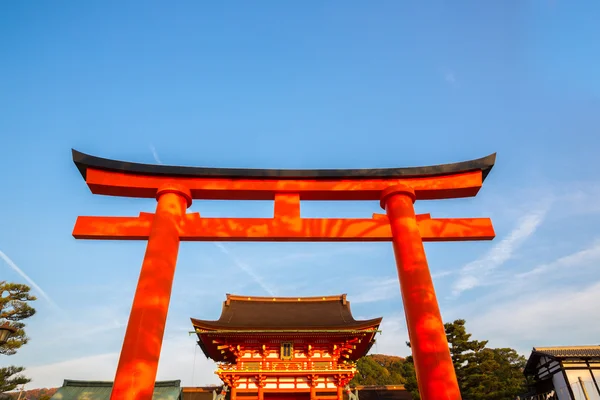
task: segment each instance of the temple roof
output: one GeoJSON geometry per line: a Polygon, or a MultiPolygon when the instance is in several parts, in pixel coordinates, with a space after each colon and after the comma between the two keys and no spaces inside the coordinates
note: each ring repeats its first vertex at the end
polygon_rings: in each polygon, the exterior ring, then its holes
{"type": "Polygon", "coordinates": [[[350,304],[346,299],[346,295],[318,297],[263,297],[241,296],[227,294],[227,298],[223,305],[221,316],[215,321],[192,319],[192,323],[196,329],[212,331],[293,331],[336,330],[359,330],[378,327],[382,318],[358,321],[353,318],[350,308],[350,304]]]}
{"type": "Polygon", "coordinates": [[[267,179],[383,179],[426,177],[456,174],[477,170],[482,170],[482,181],[486,178],[494,165],[496,157],[495,153],[482,158],[467,161],[429,166],[392,168],[358,169],[305,169],[301,170],[283,169],[216,168],[160,165],[126,162],[92,156],[72,149],[73,160],[84,179],[89,168],[145,175],[166,176],[194,177],[198,178],[267,179]]]}
{"type": "MultiPolygon", "coordinates": [[[[52,396],[51,400],[79,400],[83,399],[90,400],[109,400],[112,390],[113,382],[107,381],[91,381],[69,380],[64,380],[63,386],[59,388],[57,392],[52,396]]],[[[169,381],[155,382],[154,392],[152,398],[154,400],[178,400],[182,399],[181,388],[179,379],[174,381],[169,381]]]]}

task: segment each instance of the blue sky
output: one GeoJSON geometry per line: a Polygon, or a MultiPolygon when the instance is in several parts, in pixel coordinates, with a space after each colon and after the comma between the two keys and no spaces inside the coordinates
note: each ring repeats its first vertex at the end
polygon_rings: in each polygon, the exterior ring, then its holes
{"type": "MultiPolygon", "coordinates": [[[[31,342],[9,361],[28,367],[32,387],[59,386],[64,378],[112,380],[146,243],[77,241],[70,236],[77,215],[131,215],[155,209],[154,200],[114,198],[91,195],[70,158],[71,147],[97,156],[147,163],[246,168],[357,168],[414,166],[460,161],[498,152],[497,163],[477,198],[417,203],[417,210],[438,217],[492,217],[498,236],[493,242],[426,244],[426,249],[445,321],[463,317],[476,338],[489,339],[492,346],[510,346],[527,355],[533,345],[595,344],[599,335],[600,303],[600,181],[597,176],[600,116],[600,25],[600,3],[560,1],[432,2],[427,5],[405,2],[235,2],[223,5],[195,2],[37,2],[34,6],[16,2],[0,4],[0,175],[3,187],[0,203],[0,279],[35,282],[38,314],[27,323],[31,342]]],[[[372,352],[408,355],[404,320],[391,244],[182,243],[158,379],[182,379],[185,385],[217,383],[213,366],[194,345],[188,317],[218,318],[225,293],[290,296],[348,293],[356,318],[384,317],[383,332],[372,352]]],[[[271,202],[196,202],[191,209],[207,216],[269,216],[273,211],[271,202]]],[[[331,204],[316,202],[302,205],[302,216],[364,217],[381,210],[376,202],[331,204]]]]}

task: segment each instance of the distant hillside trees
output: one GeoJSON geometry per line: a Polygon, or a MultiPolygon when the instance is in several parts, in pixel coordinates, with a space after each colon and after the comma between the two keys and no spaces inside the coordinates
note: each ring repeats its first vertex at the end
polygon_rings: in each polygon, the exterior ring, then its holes
{"type": "Polygon", "coordinates": [[[360,358],[357,363],[357,368],[358,372],[351,382],[351,386],[362,385],[387,385],[404,384],[405,380],[403,373],[403,365],[406,359],[399,357],[375,354],[360,358]]]}
{"type": "Polygon", "coordinates": [[[21,395],[21,400],[50,400],[51,398],[56,392],[59,388],[43,388],[41,389],[34,389],[23,391],[22,393],[18,392],[14,392],[6,395],[5,399],[15,400],[19,399],[19,395],[21,395]]]}
{"type": "MultiPolygon", "coordinates": [[[[29,339],[24,331],[25,325],[22,321],[34,315],[36,310],[28,304],[37,299],[29,293],[30,289],[27,285],[0,281],[0,325],[8,321],[12,327],[19,329],[6,343],[0,346],[0,357],[12,355],[16,353],[18,349],[27,343],[29,339]]],[[[28,383],[30,380],[23,375],[24,367],[9,366],[0,368],[0,394],[16,389],[18,386],[28,383]]]]}

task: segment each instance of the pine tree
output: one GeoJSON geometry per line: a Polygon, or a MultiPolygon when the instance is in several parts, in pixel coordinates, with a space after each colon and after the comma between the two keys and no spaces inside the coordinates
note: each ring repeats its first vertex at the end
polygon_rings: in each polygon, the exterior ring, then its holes
{"type": "Polygon", "coordinates": [[[8,366],[10,367],[6,367],[0,368],[0,394],[3,393],[15,390],[19,386],[28,383],[30,380],[20,373],[25,369],[22,367],[8,366]]]}
{"type": "MultiPolygon", "coordinates": [[[[463,400],[501,400],[513,398],[524,391],[526,386],[526,380],[522,372],[527,360],[511,348],[486,348],[488,341],[471,340],[471,334],[467,333],[465,326],[465,320],[457,320],[452,323],[445,323],[446,334],[450,347],[450,351],[463,400]]],[[[407,357],[404,369],[405,389],[411,391],[413,398],[418,399],[418,389],[416,385],[416,376],[412,362],[412,357],[407,357]]]]}
{"type": "Polygon", "coordinates": [[[406,391],[410,392],[413,400],[420,400],[420,395],[418,391],[418,387],[416,377],[416,373],[414,365],[414,361],[412,356],[408,356],[403,364],[402,369],[402,374],[405,380],[404,386],[406,391]]]}
{"type": "MultiPolygon", "coordinates": [[[[16,353],[18,349],[27,343],[29,339],[24,331],[25,325],[22,321],[34,315],[36,310],[27,303],[37,300],[29,293],[30,289],[27,285],[13,283],[9,283],[5,281],[0,281],[0,325],[8,321],[12,327],[17,328],[17,332],[4,344],[0,346],[0,355],[12,355],[16,353]]],[[[2,393],[13,390],[18,386],[29,382],[30,380],[23,375],[24,367],[9,366],[0,368],[0,393],[2,393]]]]}

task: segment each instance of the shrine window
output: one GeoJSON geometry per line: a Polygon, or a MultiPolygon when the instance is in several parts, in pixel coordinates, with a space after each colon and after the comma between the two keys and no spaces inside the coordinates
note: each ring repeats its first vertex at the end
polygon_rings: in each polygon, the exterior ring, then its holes
{"type": "Polygon", "coordinates": [[[285,342],[281,343],[281,348],[280,353],[281,357],[279,357],[283,360],[287,360],[292,359],[293,353],[293,344],[290,342],[285,342]]]}

